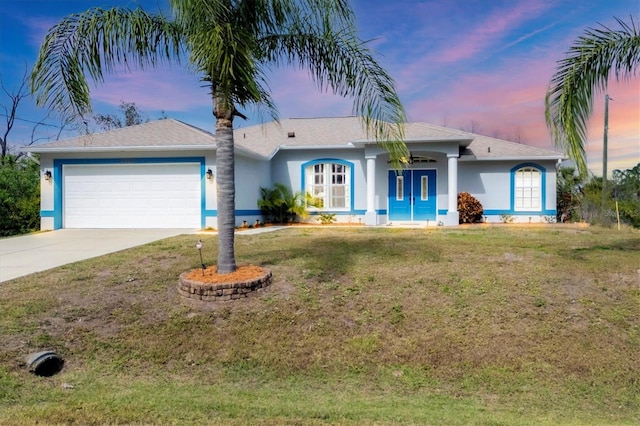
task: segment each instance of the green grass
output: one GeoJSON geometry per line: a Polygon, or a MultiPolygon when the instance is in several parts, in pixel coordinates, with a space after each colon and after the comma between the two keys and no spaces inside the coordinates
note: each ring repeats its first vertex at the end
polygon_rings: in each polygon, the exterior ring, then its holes
{"type": "MultiPolygon", "coordinates": [[[[181,236],[0,284],[0,424],[311,424],[449,424],[453,425],[640,424],[640,232],[629,229],[550,227],[499,226],[446,229],[294,228],[260,235],[239,235],[236,240],[237,263],[265,265],[272,269],[275,282],[265,291],[246,300],[199,306],[179,298],[176,288],[179,273],[200,266],[194,236],[181,236]],[[25,370],[25,355],[45,348],[57,350],[66,360],[63,372],[50,378],[35,377],[25,370]]],[[[216,236],[203,236],[205,264],[215,261],[216,236]]]]}

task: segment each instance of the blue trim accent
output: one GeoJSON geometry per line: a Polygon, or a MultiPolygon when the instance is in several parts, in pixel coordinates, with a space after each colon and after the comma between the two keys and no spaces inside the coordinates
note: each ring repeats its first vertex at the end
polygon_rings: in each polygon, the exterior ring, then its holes
{"type": "Polygon", "coordinates": [[[235,210],[235,215],[245,215],[256,216],[254,215],[262,216],[262,211],[258,209],[259,210],[250,210],[246,209],[244,210],[235,210]]]}
{"type": "Polygon", "coordinates": [[[206,229],[206,219],[205,215],[206,207],[206,182],[207,180],[205,176],[206,170],[204,162],[204,158],[203,157],[200,163],[200,171],[201,193],[201,201],[200,205],[201,215],[201,229],[206,229]]]}
{"type": "Polygon", "coordinates": [[[339,210],[322,210],[320,211],[310,211],[309,214],[311,216],[318,216],[322,214],[333,214],[341,216],[358,215],[364,215],[366,212],[366,210],[353,210],[349,211],[339,210]]]}
{"type": "Polygon", "coordinates": [[[59,229],[63,227],[63,202],[62,173],[64,165],[89,165],[112,164],[148,164],[171,163],[200,163],[201,193],[201,227],[204,228],[206,224],[205,217],[206,196],[205,187],[206,182],[205,171],[205,157],[140,157],[135,158],[69,159],[54,159],[53,173],[54,191],[54,207],[52,216],[44,216],[54,218],[54,229],[59,229]]]}
{"type": "Polygon", "coordinates": [[[217,210],[206,210],[203,212],[203,216],[208,217],[217,217],[217,210]]]}
{"type": "MultiPolygon", "coordinates": [[[[301,189],[303,194],[306,194],[306,176],[305,169],[316,164],[329,163],[337,163],[349,167],[350,179],[350,202],[349,211],[341,210],[334,213],[339,214],[355,214],[350,212],[354,210],[354,192],[355,188],[354,175],[354,164],[350,162],[343,160],[332,158],[322,158],[306,162],[301,165],[301,189]]],[[[319,212],[326,213],[332,213],[332,211],[326,210],[318,210],[319,212]]]]}
{"type": "Polygon", "coordinates": [[[377,211],[376,209],[376,214],[381,215],[387,215],[387,209],[378,209],[377,211]]]}
{"type": "Polygon", "coordinates": [[[43,217],[55,217],[55,211],[53,210],[41,210],[40,212],[40,216],[43,217]]]}
{"type": "Polygon", "coordinates": [[[503,210],[493,209],[495,210],[484,210],[483,215],[489,216],[492,215],[497,215],[506,214],[514,216],[542,216],[555,215],[557,214],[557,210],[528,211],[516,211],[507,209],[503,210]]]}
{"type": "Polygon", "coordinates": [[[440,215],[447,215],[448,213],[448,209],[441,209],[439,210],[438,210],[437,214],[440,215]]]}
{"type": "Polygon", "coordinates": [[[59,160],[54,160],[53,174],[54,190],[54,195],[53,199],[54,203],[54,230],[62,228],[62,214],[63,210],[62,189],[62,167],[63,163],[59,160]]]}
{"type": "Polygon", "coordinates": [[[544,215],[546,211],[546,169],[538,164],[528,162],[517,165],[510,169],[510,208],[511,212],[504,214],[523,214],[527,215],[534,214],[544,215]],[[515,210],[515,175],[518,170],[527,167],[536,168],[541,174],[541,206],[540,210],[515,210]]]}
{"type": "Polygon", "coordinates": [[[136,157],[134,158],[115,158],[93,159],[58,159],[54,160],[54,168],[57,164],[62,165],[67,165],[72,164],[81,165],[104,164],[146,164],[169,163],[201,163],[204,167],[204,157],[136,157]]]}

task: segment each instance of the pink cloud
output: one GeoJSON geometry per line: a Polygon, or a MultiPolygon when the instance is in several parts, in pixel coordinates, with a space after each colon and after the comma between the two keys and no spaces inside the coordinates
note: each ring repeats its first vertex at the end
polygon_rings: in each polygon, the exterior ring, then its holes
{"type": "Polygon", "coordinates": [[[502,38],[511,30],[518,27],[525,21],[529,20],[543,12],[550,7],[543,2],[524,2],[511,9],[503,9],[497,10],[484,20],[480,22],[473,28],[451,48],[446,50],[437,58],[440,63],[448,63],[455,62],[475,56],[480,53],[486,51],[488,47],[492,45],[502,38]]]}
{"type": "MultiPolygon", "coordinates": [[[[477,133],[513,140],[518,138],[525,143],[545,148],[552,148],[553,144],[546,126],[544,114],[544,98],[555,64],[551,60],[539,59],[529,62],[524,66],[516,60],[511,66],[505,66],[500,73],[469,73],[457,81],[445,95],[409,102],[408,108],[411,120],[431,122],[469,130],[473,123],[477,133]]],[[[640,161],[640,81],[636,80],[628,82],[610,82],[608,92],[614,100],[610,103],[609,116],[608,156],[610,160],[609,170],[632,167],[640,161]]],[[[589,168],[596,173],[601,173],[604,95],[600,95],[594,102],[594,111],[589,121],[588,139],[585,146],[589,168]]]]}
{"type": "Polygon", "coordinates": [[[36,48],[39,48],[41,44],[42,44],[49,29],[59,21],[59,19],[48,17],[44,17],[32,16],[24,19],[24,24],[30,29],[27,33],[29,42],[32,45],[36,48]]]}
{"type": "Polygon", "coordinates": [[[467,73],[451,84],[450,89],[430,99],[423,99],[411,102],[407,106],[411,118],[434,122],[436,124],[443,124],[444,114],[447,114],[447,125],[453,127],[469,127],[472,122],[480,124],[480,133],[507,138],[518,137],[531,144],[544,147],[551,147],[551,142],[544,124],[544,107],[543,102],[549,76],[553,65],[544,60],[531,61],[524,66],[520,61],[514,60],[509,64],[505,64],[499,72],[467,73]]]}
{"type": "Polygon", "coordinates": [[[306,70],[286,68],[280,68],[272,72],[270,83],[271,94],[277,105],[281,118],[331,116],[343,116],[352,114],[352,100],[335,94],[330,91],[321,91],[311,78],[306,70]]]}
{"type": "Polygon", "coordinates": [[[198,108],[206,108],[211,109],[211,101],[207,88],[202,87],[196,75],[176,66],[157,69],[131,71],[127,73],[123,72],[105,76],[105,83],[92,87],[91,95],[93,100],[117,106],[121,101],[133,102],[143,110],[186,111],[198,108]]]}

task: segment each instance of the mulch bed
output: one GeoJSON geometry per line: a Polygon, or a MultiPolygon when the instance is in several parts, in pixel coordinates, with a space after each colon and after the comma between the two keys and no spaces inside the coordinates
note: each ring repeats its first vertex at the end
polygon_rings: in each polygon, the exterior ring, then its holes
{"type": "Polygon", "coordinates": [[[217,284],[222,283],[229,283],[254,280],[262,276],[267,272],[264,268],[257,266],[248,265],[244,266],[238,266],[235,272],[227,274],[217,274],[217,266],[208,267],[204,270],[200,268],[189,271],[186,275],[185,278],[189,280],[205,283],[217,284]]]}

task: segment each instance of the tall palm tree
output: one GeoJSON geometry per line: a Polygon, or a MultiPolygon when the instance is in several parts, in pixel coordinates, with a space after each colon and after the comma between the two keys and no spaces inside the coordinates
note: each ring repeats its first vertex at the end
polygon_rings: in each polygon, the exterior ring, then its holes
{"type": "Polygon", "coordinates": [[[93,8],[83,13],[68,16],[49,30],[32,73],[31,84],[37,103],[73,116],[84,116],[92,111],[86,74],[101,83],[105,74],[120,68],[140,68],[153,67],[165,61],[179,61],[187,58],[192,69],[201,76],[211,94],[216,122],[219,244],[218,273],[228,273],[236,270],[234,247],[235,204],[233,121],[236,116],[245,117],[239,109],[252,106],[265,110],[276,120],[277,113],[265,80],[265,71],[275,66],[292,65],[307,69],[319,87],[354,99],[354,113],[363,117],[363,123],[371,136],[383,144],[397,161],[409,155],[403,141],[404,112],[392,79],[377,62],[368,48],[356,35],[354,14],[348,0],[170,0],[173,18],[149,14],[142,10],[93,8]]]}
{"type": "Polygon", "coordinates": [[[575,162],[580,175],[586,176],[587,172],[584,144],[587,132],[587,121],[593,110],[593,101],[594,93],[600,93],[606,90],[612,68],[617,80],[631,78],[640,62],[640,33],[631,16],[629,24],[615,17],[620,29],[611,29],[603,25],[598,28],[588,28],[574,43],[566,53],[566,57],[558,61],[556,70],[545,98],[545,108],[546,122],[556,145],[563,148],[569,157],[575,162]]]}

